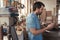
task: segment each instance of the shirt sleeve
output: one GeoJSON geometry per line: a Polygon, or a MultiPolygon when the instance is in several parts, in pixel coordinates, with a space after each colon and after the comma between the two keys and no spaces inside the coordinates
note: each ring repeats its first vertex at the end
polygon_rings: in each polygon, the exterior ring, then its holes
{"type": "Polygon", "coordinates": [[[36,23],[33,17],[29,17],[28,19],[27,17],[26,24],[27,28],[30,28],[28,29],[32,28],[36,28],[36,23]]]}

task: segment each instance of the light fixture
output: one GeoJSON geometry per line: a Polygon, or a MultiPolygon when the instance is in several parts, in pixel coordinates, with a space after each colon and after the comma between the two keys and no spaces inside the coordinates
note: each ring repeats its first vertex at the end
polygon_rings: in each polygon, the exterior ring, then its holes
{"type": "Polygon", "coordinates": [[[26,6],[25,5],[18,2],[17,8],[18,6],[19,10],[21,7],[22,9],[26,6]]]}

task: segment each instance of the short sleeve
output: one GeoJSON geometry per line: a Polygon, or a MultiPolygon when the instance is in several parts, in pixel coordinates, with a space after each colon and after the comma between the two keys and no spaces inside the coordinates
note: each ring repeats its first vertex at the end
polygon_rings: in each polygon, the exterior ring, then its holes
{"type": "Polygon", "coordinates": [[[31,16],[30,18],[29,16],[26,20],[26,24],[27,28],[30,28],[28,29],[32,28],[36,28],[36,23],[33,17],[31,16]]]}

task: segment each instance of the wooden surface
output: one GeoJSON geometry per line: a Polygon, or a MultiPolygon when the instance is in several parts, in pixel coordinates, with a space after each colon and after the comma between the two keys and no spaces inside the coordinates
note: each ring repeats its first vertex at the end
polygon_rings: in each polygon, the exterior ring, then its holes
{"type": "Polygon", "coordinates": [[[60,31],[51,31],[49,32],[45,32],[43,35],[43,39],[46,40],[60,40],[60,31]]]}

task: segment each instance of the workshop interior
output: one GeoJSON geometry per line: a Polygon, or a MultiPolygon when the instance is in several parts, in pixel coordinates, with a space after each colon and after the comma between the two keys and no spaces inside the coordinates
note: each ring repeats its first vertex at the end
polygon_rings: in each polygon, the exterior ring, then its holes
{"type": "MultiPolygon", "coordinates": [[[[47,30],[42,34],[43,36],[43,40],[60,40],[60,0],[0,0],[0,40],[29,40],[27,31],[26,30],[26,18],[28,15],[29,14],[32,12],[33,12],[33,4],[38,1],[42,2],[46,5],[45,6],[41,15],[38,15],[39,21],[40,19],[41,25],[42,25],[42,24],[47,27],[50,23],[55,23],[54,28],[50,29],[52,30],[47,30]]],[[[42,26],[40,27],[43,28],[42,26]]],[[[32,29],[32,31],[33,31],[33,30],[32,29]]]]}

